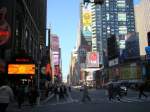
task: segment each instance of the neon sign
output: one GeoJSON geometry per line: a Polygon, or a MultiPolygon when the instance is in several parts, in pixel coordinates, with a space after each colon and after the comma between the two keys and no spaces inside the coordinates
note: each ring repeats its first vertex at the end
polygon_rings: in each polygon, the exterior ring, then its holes
{"type": "Polygon", "coordinates": [[[34,75],[35,73],[35,64],[9,64],[8,67],[8,74],[30,74],[34,75]]]}
{"type": "Polygon", "coordinates": [[[0,45],[4,45],[6,42],[7,44],[7,42],[9,39],[11,35],[11,30],[10,26],[7,21],[6,18],[7,12],[7,8],[6,7],[2,7],[1,9],[0,7],[0,45]]]}

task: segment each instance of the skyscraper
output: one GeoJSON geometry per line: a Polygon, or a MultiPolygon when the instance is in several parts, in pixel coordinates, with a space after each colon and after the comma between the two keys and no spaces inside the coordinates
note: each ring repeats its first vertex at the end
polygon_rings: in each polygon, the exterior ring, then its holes
{"type": "Polygon", "coordinates": [[[131,32],[135,32],[135,24],[134,13],[134,9],[133,0],[106,0],[102,6],[98,5],[92,5],[93,14],[92,17],[94,18],[93,21],[93,35],[92,39],[96,41],[96,47],[102,55],[103,56],[106,51],[107,47],[107,38],[111,37],[110,36],[115,34],[117,38],[125,35],[131,32]]]}
{"type": "MultiPolygon", "coordinates": [[[[117,36],[124,35],[130,32],[135,32],[135,26],[134,11],[133,0],[106,0],[103,6],[102,7],[102,37],[104,44],[106,41],[106,36],[107,38],[111,35],[109,34],[115,34],[117,36]]],[[[106,47],[105,44],[103,45],[104,49],[106,47]]]]}

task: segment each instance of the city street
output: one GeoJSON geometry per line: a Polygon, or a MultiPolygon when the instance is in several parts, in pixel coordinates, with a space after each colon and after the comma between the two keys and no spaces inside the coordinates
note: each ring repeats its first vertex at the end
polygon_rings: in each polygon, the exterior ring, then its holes
{"type": "MultiPolygon", "coordinates": [[[[89,92],[92,99],[92,102],[84,102],[86,103],[81,102],[82,94],[83,93],[78,90],[76,90],[74,89],[71,94],[72,98],[73,98],[73,102],[69,102],[62,100],[58,103],[56,102],[55,98],[52,98],[52,100],[50,100],[45,104],[39,106],[34,109],[33,112],[85,112],[83,111],[90,112],[100,112],[98,111],[105,112],[113,111],[118,112],[132,112],[130,111],[136,112],[140,112],[147,111],[150,109],[149,104],[150,106],[150,98],[148,97],[147,99],[143,98],[142,99],[138,99],[138,92],[133,91],[129,90],[128,95],[128,96],[122,98],[121,101],[115,100],[109,101],[106,95],[105,94],[105,90],[98,89],[100,90],[91,89],[89,92]]],[[[147,92],[148,96],[150,96],[149,92],[148,94],[147,92]]]]}

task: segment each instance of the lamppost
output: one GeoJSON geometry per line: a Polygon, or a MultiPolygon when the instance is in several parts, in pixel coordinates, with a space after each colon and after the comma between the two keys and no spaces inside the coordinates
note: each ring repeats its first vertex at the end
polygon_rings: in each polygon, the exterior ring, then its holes
{"type": "MultiPolygon", "coordinates": [[[[39,42],[39,52],[37,66],[37,90],[39,94],[39,96],[37,100],[37,105],[41,104],[40,103],[40,78],[41,66],[42,62],[43,52],[42,53],[43,49],[43,48],[40,44],[39,42]]],[[[48,40],[50,44],[50,41],[50,28],[47,28],[43,30],[48,30],[48,38],[49,36],[48,40]]],[[[49,43],[48,46],[50,46],[50,45],[49,43]]],[[[49,47],[49,48],[50,48],[51,47],[49,47]]]]}

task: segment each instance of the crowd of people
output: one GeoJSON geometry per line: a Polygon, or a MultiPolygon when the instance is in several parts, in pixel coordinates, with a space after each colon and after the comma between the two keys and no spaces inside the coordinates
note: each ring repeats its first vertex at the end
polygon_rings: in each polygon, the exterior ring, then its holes
{"type": "Polygon", "coordinates": [[[0,84],[0,112],[5,112],[9,104],[12,103],[17,102],[19,110],[20,108],[21,110],[22,104],[24,104],[26,102],[30,103],[29,104],[29,105],[34,106],[36,103],[38,95],[39,95],[37,90],[36,86],[30,85],[22,86],[24,85],[14,85],[12,86],[11,84],[11,87],[7,81],[1,81],[0,84]]]}
{"type": "Polygon", "coordinates": [[[62,99],[66,100],[66,101],[70,100],[71,102],[72,99],[69,92],[71,92],[71,87],[69,86],[67,86],[61,83],[57,84],[58,83],[54,84],[49,84],[47,87],[45,94],[46,97],[48,97],[47,100],[50,100],[53,96],[56,97],[57,102],[58,102],[62,99]]]}
{"type": "MultiPolygon", "coordinates": [[[[27,86],[19,85],[9,86],[9,83],[5,81],[1,81],[0,84],[0,112],[5,112],[8,106],[11,102],[15,102],[16,101],[18,105],[18,108],[21,108],[24,103],[27,102],[31,105],[29,106],[34,106],[37,102],[37,98],[40,96],[38,90],[36,86],[32,85],[25,85],[27,86]]],[[[45,90],[45,93],[46,101],[50,100],[53,96],[54,98],[55,96],[57,103],[62,99],[66,101],[73,101],[73,100],[70,93],[72,91],[70,86],[66,86],[65,84],[61,83],[56,83],[54,84],[48,84],[44,90],[45,90]]],[[[120,100],[122,96],[121,91],[120,85],[118,85],[114,86],[113,84],[109,84],[107,87],[108,93],[107,91],[109,100],[115,99],[116,97],[119,101],[120,100]]],[[[85,102],[87,98],[88,101],[92,101],[89,95],[88,88],[85,83],[83,90],[83,95],[81,100],[84,102],[85,102]]],[[[137,86],[137,88],[139,92],[138,96],[140,99],[143,95],[146,99],[148,97],[144,92],[146,86],[145,84],[141,84],[137,86]]]]}

